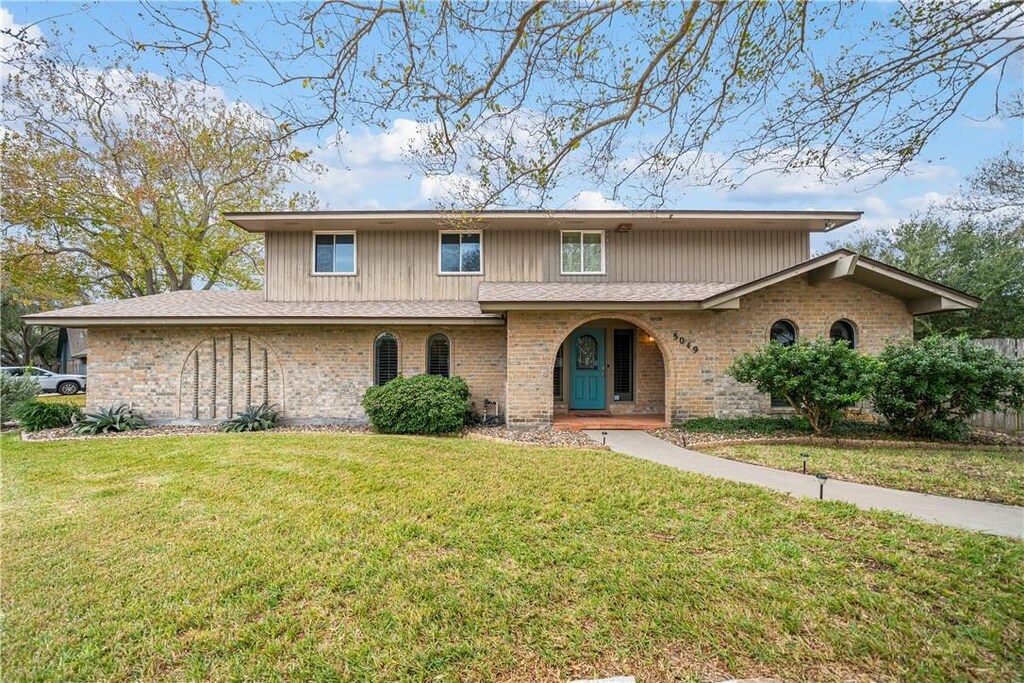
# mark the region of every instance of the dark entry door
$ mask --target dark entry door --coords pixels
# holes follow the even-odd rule
[[[572,333],[570,339],[570,409],[604,409],[606,392],[605,377],[605,330],[600,328],[579,328]]]

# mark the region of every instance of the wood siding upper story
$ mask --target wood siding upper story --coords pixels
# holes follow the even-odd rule
[[[483,230],[483,275],[439,275],[439,240],[437,231],[358,231],[356,275],[313,275],[313,240],[311,232],[272,232],[266,234],[266,293],[269,301],[389,300],[475,300],[480,281],[581,282],[744,282],[761,277],[810,258],[809,232],[799,230],[729,231],[640,230],[624,233],[606,231],[606,275],[562,275],[560,271],[560,234],[558,230]]]

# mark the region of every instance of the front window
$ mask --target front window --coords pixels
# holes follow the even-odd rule
[[[451,274],[480,274],[482,269],[481,232],[461,232],[459,233],[440,233],[440,272]]]
[[[561,236],[561,266],[562,274],[604,274],[604,231],[562,231]]]
[[[795,344],[797,339],[797,333],[795,325],[787,320],[778,320],[772,326],[770,332],[770,337],[771,341],[785,346],[791,346]],[[774,408],[781,408],[790,407],[788,402],[784,397],[773,395],[771,397],[771,406]]]
[[[377,337],[374,346],[374,384],[379,386],[385,384],[398,376],[399,368],[398,339],[392,333],[384,333]]]
[[[843,341],[851,348],[856,348],[856,343],[854,327],[849,321],[843,320],[838,320],[830,327],[830,339],[833,341]]]
[[[336,234],[314,234],[314,271],[318,274],[354,274],[356,270],[356,249],[354,233],[340,233]]]
[[[427,357],[426,361],[427,374],[436,375],[446,377],[450,377],[450,342],[447,336],[440,333],[432,335],[428,340],[427,345]]]

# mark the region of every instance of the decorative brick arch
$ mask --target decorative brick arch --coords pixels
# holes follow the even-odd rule
[[[553,367],[558,348],[567,340],[574,330],[596,320],[620,320],[634,325],[643,333],[651,337],[659,350],[664,368],[664,415],[668,420],[672,413],[675,381],[673,360],[668,347],[661,337],[661,333],[655,330],[651,322],[640,316],[628,313],[608,312],[593,312],[576,318],[574,322],[570,322],[560,337],[556,339],[550,353],[549,365]],[[552,410],[554,409],[553,396],[551,396]]]
[[[250,405],[258,405],[265,402],[272,404],[283,414],[285,409],[284,375],[278,355],[270,344],[261,337],[242,330],[224,330],[204,339],[191,348],[183,360],[179,380],[178,405],[178,418],[186,420],[224,420]]]
[[[644,316],[627,312],[565,310],[561,311],[508,311],[507,316],[507,358],[506,413],[510,426],[524,426],[539,427],[549,425],[553,422],[554,404],[551,388],[551,380],[557,349],[576,328],[598,319],[620,320],[633,324],[653,339],[661,355],[665,376],[665,418],[671,420],[676,411],[676,358],[668,341],[672,335]]]

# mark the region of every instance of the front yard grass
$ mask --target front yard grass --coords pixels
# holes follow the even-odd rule
[[[802,471],[801,453],[809,453],[808,473],[825,473],[838,479],[939,495],[1024,506],[1024,451],[1012,450],[961,448],[952,446],[948,449],[871,447],[816,447],[797,445],[762,445],[758,444],[722,446],[698,445],[699,450],[718,456],[790,471]]]
[[[65,403],[69,405],[74,405],[84,409],[86,404],[86,393],[81,393],[70,395],[63,395],[56,393],[41,393],[36,396],[36,400],[47,402]]]
[[[919,523],[892,514],[863,512],[842,503],[793,500],[758,488],[700,477],[605,451],[535,448],[459,439],[271,434],[21,443],[3,439],[3,522],[0,539],[3,561],[4,677],[13,680],[131,680],[206,679],[542,681],[629,674],[644,682],[775,675],[787,680],[1013,680],[1024,668],[1024,543]]]

